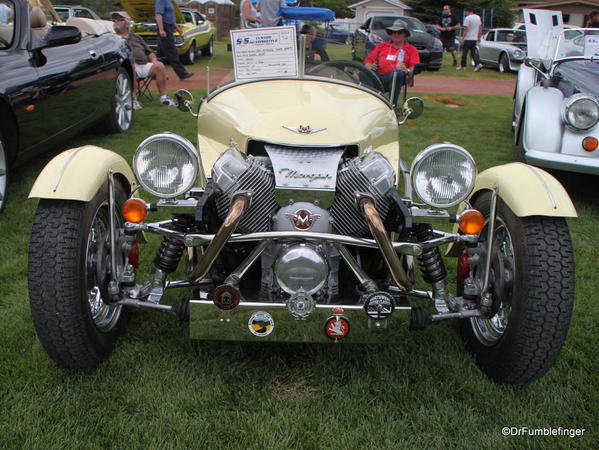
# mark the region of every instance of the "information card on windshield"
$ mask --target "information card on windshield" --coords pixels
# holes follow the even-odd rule
[[[298,76],[297,48],[295,27],[291,26],[285,27],[271,27],[235,30],[230,31],[236,80],[244,80],[260,78],[285,77]]]

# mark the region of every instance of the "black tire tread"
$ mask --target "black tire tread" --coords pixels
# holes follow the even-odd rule
[[[78,280],[73,275],[79,272],[77,265],[80,250],[78,240],[79,229],[84,212],[84,203],[60,200],[47,201],[41,200],[34,220],[29,249],[29,291],[32,314],[39,340],[49,355],[62,366],[73,368],[90,368],[95,366],[106,357],[97,353],[86,331],[82,317],[87,313],[83,309],[79,299],[81,289]]]
[[[575,281],[573,251],[567,224],[564,218],[556,217],[532,216],[524,218],[515,218],[521,221],[521,243],[514,239],[514,245],[519,246],[526,271],[522,273],[522,266],[514,288],[514,300],[519,304],[513,305],[506,334],[495,347],[485,349],[471,336],[468,348],[478,354],[477,362],[490,377],[497,381],[512,384],[526,384],[538,379],[553,367],[567,336],[573,307]],[[467,327],[472,327],[467,320]]]

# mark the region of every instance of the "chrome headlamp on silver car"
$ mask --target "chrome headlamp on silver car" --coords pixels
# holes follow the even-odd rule
[[[174,133],[164,132],[145,139],[136,149],[133,159],[133,168],[138,181],[146,191],[160,198],[173,198],[188,192],[194,185],[201,169],[201,163],[196,149],[190,141]]]
[[[566,125],[576,131],[587,130],[595,126],[599,119],[599,105],[596,99],[586,94],[575,94],[565,100],[563,105],[562,118]]]
[[[519,49],[515,49],[513,52],[512,57],[512,59],[517,61],[521,61],[525,58],[526,54],[523,50]]]
[[[412,185],[419,198],[425,203],[433,207],[446,208],[456,205],[466,199],[474,187],[477,171],[473,157],[464,149],[454,144],[444,143],[429,146],[417,155],[412,165],[411,172]]]

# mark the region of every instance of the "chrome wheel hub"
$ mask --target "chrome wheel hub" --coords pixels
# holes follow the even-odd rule
[[[508,326],[512,305],[513,286],[515,278],[515,264],[513,242],[508,229],[503,220],[498,216],[496,220],[496,230],[494,239],[492,264],[490,280],[494,306],[490,317],[478,317],[470,319],[473,330],[477,338],[483,345],[490,346],[495,345],[503,336]],[[482,266],[477,266],[474,271],[475,278],[482,283],[483,271]],[[480,259],[484,262],[484,253]]]
[[[109,235],[108,219],[101,214],[102,210],[107,210],[107,204],[103,203],[96,213],[88,236],[86,250],[86,292],[90,313],[96,327],[103,331],[110,331],[117,323],[123,306],[107,304],[103,300],[107,294],[107,286],[110,279],[109,247],[108,243]]]
[[[132,94],[131,85],[128,77],[124,74],[120,73],[117,78],[115,97],[115,111],[117,123],[122,130],[127,130],[131,124],[132,114]]]
[[[1,208],[5,200],[7,185],[7,157],[4,150],[3,145],[1,140],[0,143],[0,208]]]

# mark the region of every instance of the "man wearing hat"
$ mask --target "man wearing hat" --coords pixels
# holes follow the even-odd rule
[[[398,19],[390,26],[385,29],[390,36],[390,40],[377,45],[364,61],[366,67],[376,71],[380,78],[386,90],[390,92],[394,73],[396,73],[396,87],[394,97],[391,101],[396,104],[401,88],[405,81],[407,75],[412,75],[414,67],[421,62],[416,48],[407,42],[410,32],[404,21]]]

